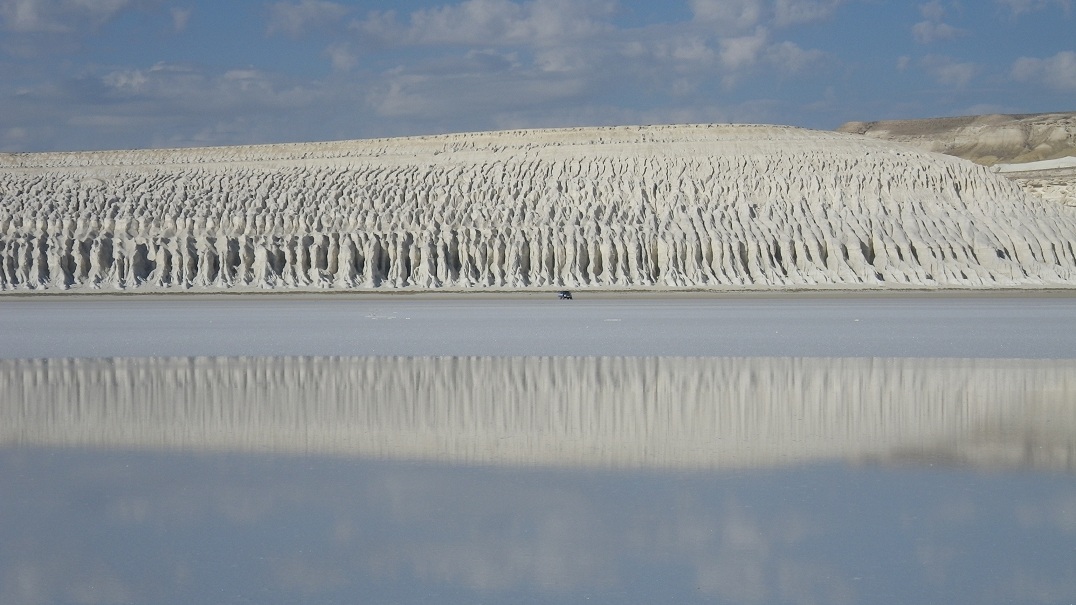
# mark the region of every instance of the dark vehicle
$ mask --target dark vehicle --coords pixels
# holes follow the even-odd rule
[[[560,291],[559,294],[559,298],[562,299],[566,300],[570,300],[573,298],[571,292],[569,291]]]

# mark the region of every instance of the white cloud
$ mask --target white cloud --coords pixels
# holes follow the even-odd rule
[[[311,29],[335,22],[345,17],[350,10],[346,7],[337,3],[324,0],[302,0],[295,4],[287,2],[277,2],[269,7],[269,18],[267,28],[269,34],[280,33],[291,36],[299,36]]]
[[[747,32],[760,25],[770,23],[779,28],[822,20],[829,17],[846,0],[776,0],[772,2],[761,0],[690,0],[690,7],[695,21],[714,27],[719,32],[729,34]]]
[[[940,1],[934,0],[919,7],[920,12],[923,17],[931,21],[941,21],[945,15],[945,10]]]
[[[613,95],[677,98],[681,115],[728,115],[724,110],[695,112],[691,105],[707,103],[716,83],[731,88],[738,83],[740,74],[759,69],[782,74],[797,74],[817,64],[826,54],[786,41],[772,39],[772,30],[756,23],[765,18],[763,2],[694,2],[695,18],[690,22],[618,29],[612,25],[613,5],[605,1],[536,0],[528,2],[501,0],[471,0],[403,14],[392,12],[372,13],[351,25],[361,36],[354,44],[369,47],[372,39],[390,48],[445,47],[419,61],[408,61],[368,78],[372,91],[365,97],[378,116],[388,121],[422,124],[492,122],[499,126],[518,123],[536,124],[580,121],[584,109]],[[782,3],[786,21],[821,18],[836,2]],[[348,55],[336,47],[329,51],[335,63],[337,54]],[[722,34],[755,22],[748,30]]]
[[[684,35],[657,42],[654,47],[654,57],[661,60],[666,60],[674,62],[707,62],[713,60],[716,55],[715,51],[710,47],[705,39],[699,36],[689,35]]]
[[[228,88],[232,89],[241,93],[247,93],[256,92],[260,94],[272,91],[273,86],[268,75],[254,69],[234,69],[226,72],[220,77],[220,82]]]
[[[912,29],[913,36],[917,42],[924,45],[933,43],[937,41],[941,41],[953,39],[963,34],[963,30],[954,27],[944,23],[929,21],[923,21],[914,25]]]
[[[978,65],[971,62],[961,62],[949,57],[931,55],[923,58],[922,63],[928,74],[939,84],[952,88],[963,88],[967,86],[979,71]]]
[[[725,39],[721,40],[720,58],[723,65],[730,70],[738,70],[755,64],[766,47],[768,40],[768,31],[764,28],[760,27],[751,35]]]
[[[450,46],[437,57],[425,59],[426,66],[438,66],[470,49],[497,48],[517,50],[519,63],[512,69],[515,76],[585,78],[609,88],[608,74],[617,73],[620,86],[635,86],[681,97],[704,87],[689,82],[711,83],[722,80],[727,86],[735,82],[738,73],[764,64],[784,73],[798,73],[817,62],[824,54],[787,41],[771,40],[771,29],[761,23],[790,24],[825,18],[844,0],[691,0],[693,21],[618,30],[611,21],[617,6],[607,0],[467,0],[403,14],[390,11],[370,13],[350,26],[361,35],[357,43],[369,46],[373,42],[389,47]],[[403,91],[430,90],[443,74],[414,62],[401,65],[393,86],[382,85],[377,99],[397,99],[402,108],[415,103],[409,94],[402,100]],[[462,85],[453,75],[444,85]],[[415,80],[398,80],[404,75],[421,77]]]
[[[822,20],[827,18],[834,13],[844,0],[777,0],[775,6],[775,22],[778,27],[783,27]]]
[[[102,111],[112,110],[120,117],[131,108],[128,104],[152,101],[159,111],[184,113],[205,110],[232,110],[249,108],[298,106],[304,104],[312,94],[288,86],[269,73],[249,68],[228,70],[216,75],[195,67],[165,63],[159,63],[148,69],[132,69],[116,70],[106,73],[96,80],[91,79],[83,85],[84,90],[71,93],[87,96],[96,89],[98,98],[89,97],[86,101],[97,104]]]
[[[602,18],[611,14],[616,5],[611,0],[537,0],[521,3],[504,0],[467,0],[459,4],[419,10],[411,13],[402,24],[395,12],[374,13],[352,25],[353,29],[388,44],[453,45],[530,45],[545,46],[557,44],[567,40],[577,40],[612,28]]]
[[[75,31],[86,26],[97,27],[110,19],[123,10],[142,3],[140,0],[0,0],[0,22],[4,30],[22,33],[65,33]]]
[[[1072,7],[1072,0],[996,0],[998,4],[1010,10],[1013,15],[1019,15],[1025,13],[1036,12],[1051,7],[1056,6],[1069,13]]]
[[[728,32],[742,32],[749,31],[761,23],[764,15],[762,0],[690,0],[690,7],[695,20],[716,27],[721,31]]]
[[[330,59],[333,69],[339,71],[349,71],[355,67],[358,62],[358,55],[350,45],[346,43],[337,43],[329,46],[325,52]]]
[[[563,46],[553,46],[540,49],[535,53],[534,64],[540,71],[555,73],[581,73],[592,67],[596,61],[602,60],[597,51],[588,52],[582,51],[577,47]]]
[[[482,77],[480,65],[471,70],[461,69],[455,73],[401,73],[387,74],[378,88],[366,98],[379,117],[436,122],[448,118],[482,115],[486,119],[500,112],[509,113],[577,99],[586,90],[586,80],[577,78],[551,77],[536,72],[514,69],[503,69],[496,79]]]
[[[925,20],[917,23],[912,27],[913,38],[920,44],[931,44],[935,42],[953,39],[964,34],[964,30],[955,27],[943,22],[946,11],[939,0],[935,0],[926,4],[920,5],[920,12]]]
[[[292,76],[256,69],[214,69],[192,64],[159,63],[150,67],[102,68],[84,65],[68,76],[28,80],[17,89],[21,93],[0,92],[0,148],[13,151],[103,149],[263,143],[339,139],[345,131],[355,138],[364,132],[376,137],[398,132],[408,124],[393,124],[390,131],[362,103],[372,83],[365,78],[329,76],[321,79]],[[17,126],[30,136],[20,138],[17,132],[5,132]],[[300,119],[296,116],[314,116],[318,119]]]
[[[257,69],[245,69],[251,59],[230,62],[221,54],[219,68],[163,63],[151,67],[135,58],[116,64],[116,54],[94,55],[98,40],[79,34],[8,34],[8,40],[31,41],[51,50],[21,64],[0,65],[0,108],[0,145],[30,149],[237,143],[409,134],[522,126],[688,121],[801,121],[806,103],[796,95],[817,99],[820,83],[804,81],[804,88],[787,86],[782,81],[820,67],[829,55],[795,38],[786,28],[827,19],[849,0],[690,0],[680,3],[693,12],[674,21],[637,22],[627,2],[608,0],[430,0],[396,4],[396,11],[366,12],[363,4],[339,0],[269,0],[261,3],[264,19],[236,43],[286,45],[297,54],[278,69],[271,62],[279,48],[253,60]],[[154,7],[154,31],[188,31],[212,17],[187,0],[2,0],[6,13],[0,27],[10,27],[12,11],[21,6],[33,8],[17,22],[24,28],[54,24],[75,27],[74,15],[96,15],[90,23],[123,15],[123,8]],[[37,67],[85,48],[86,59],[70,59],[62,73]],[[282,37],[318,36],[317,45],[293,44]],[[16,98],[10,91],[20,86],[33,89],[33,95]],[[320,60],[321,68],[303,74],[302,64]],[[316,120],[296,119],[295,115],[317,116]],[[638,12],[669,15],[657,9]]]
[[[148,81],[146,73],[141,70],[125,70],[108,73],[102,79],[103,83],[111,90],[123,94],[141,94],[146,88]]]
[[[766,51],[767,60],[781,71],[790,74],[798,73],[822,61],[827,54],[819,50],[806,50],[791,41],[785,41],[771,46]]]
[[[493,43],[527,42],[525,31],[537,29],[546,30],[547,24],[534,23],[521,5],[505,0],[469,0],[457,6],[445,6],[434,9],[416,11],[411,16],[410,38],[418,42],[479,44],[487,40]]]
[[[1076,91],[1076,52],[1070,51],[1063,51],[1051,57],[1045,59],[1025,57],[1016,60],[1011,70],[1011,76],[1015,81],[1034,83],[1062,91]]]
[[[181,32],[185,30],[192,14],[192,10],[188,8],[183,8],[175,7],[170,10],[173,23],[173,27],[176,32]]]

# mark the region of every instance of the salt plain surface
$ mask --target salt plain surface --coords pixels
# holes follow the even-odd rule
[[[1058,293],[1052,296],[1000,295],[720,296],[602,296],[579,294],[574,301],[559,301],[553,294],[506,297],[348,296],[278,295],[7,298],[0,306],[0,358],[201,356],[514,355],[920,357],[1009,358],[1076,358],[1076,296]]]
[[[996,164],[995,169],[999,172],[1003,173],[1018,172],[1025,172],[1047,170],[1054,170],[1068,168],[1076,168],[1076,157],[1068,156],[1068,157],[1046,160],[1013,164]]]

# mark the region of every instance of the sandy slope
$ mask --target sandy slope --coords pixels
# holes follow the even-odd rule
[[[0,155],[0,290],[49,289],[212,290],[244,288],[425,289],[630,287],[709,288],[775,286],[1071,287],[1076,284],[1076,212],[1026,194],[1011,181],[973,163],[871,138],[783,127],[742,125],[629,127],[483,133],[347,142],[201,149]]]

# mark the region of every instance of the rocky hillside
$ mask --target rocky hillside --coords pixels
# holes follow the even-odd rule
[[[1021,185],[1028,192],[1048,201],[1076,208],[1076,112],[1014,115],[987,115],[943,118],[868,122],[850,122],[841,126],[837,131],[908,144],[926,150],[955,156],[994,168]]]
[[[860,134],[879,139],[902,142],[930,151],[956,156],[989,166],[1001,163],[1022,163],[1076,156],[1076,112],[1062,113],[1011,115],[989,115],[907,120],[894,120],[870,122],[849,122],[838,128],[839,132]]]

